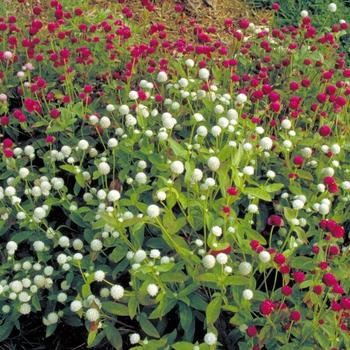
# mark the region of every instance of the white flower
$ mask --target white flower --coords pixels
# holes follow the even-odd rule
[[[56,312],[52,312],[47,315],[47,320],[50,325],[55,324],[58,322],[58,316]]]
[[[319,213],[322,215],[326,215],[330,212],[330,208],[328,204],[324,203],[321,203],[318,209]]]
[[[312,155],[312,149],[308,147],[306,147],[302,149],[301,152],[302,156],[306,158],[310,158]]]
[[[126,105],[121,105],[119,108],[119,112],[121,115],[125,115],[129,114],[130,110],[128,106]]]
[[[150,258],[155,259],[161,258],[160,257],[160,251],[157,249],[152,249],[150,252]]]
[[[259,253],[259,258],[261,262],[266,263],[270,261],[271,259],[270,253],[267,251],[263,251]]]
[[[163,71],[160,71],[157,76],[157,80],[159,83],[163,83],[167,81],[168,79],[167,73]]]
[[[107,197],[108,201],[113,202],[118,201],[120,198],[121,197],[119,191],[115,190],[111,190],[111,192],[110,190]]]
[[[294,209],[298,209],[298,210],[303,208],[304,206],[304,202],[302,200],[298,199],[294,200],[294,202],[293,200],[292,205]]]
[[[81,310],[82,306],[82,302],[78,300],[75,300],[71,302],[70,307],[71,311],[73,312],[77,312]]]
[[[216,262],[216,260],[214,256],[209,254],[205,256],[204,256],[202,260],[203,266],[208,269],[210,269],[214,267]]]
[[[90,116],[89,117],[89,121],[92,125],[96,125],[97,124],[99,120],[97,116],[96,115],[92,115]]]
[[[17,249],[18,247],[17,243],[13,241],[9,241],[6,245],[6,250],[9,252],[13,252],[13,254],[11,254],[12,256]]]
[[[196,134],[202,137],[203,137],[207,136],[208,132],[207,128],[204,126],[199,126],[197,129]]]
[[[333,13],[337,11],[337,5],[334,3],[330,3],[328,6],[328,10]]]
[[[186,78],[182,78],[178,81],[179,85],[183,88],[186,88],[187,87],[189,83],[187,79]]]
[[[243,93],[239,93],[241,94],[237,95],[236,100],[236,102],[240,104],[244,104],[247,100],[247,96]]]
[[[109,104],[106,106],[106,110],[109,112],[113,112],[115,110],[115,106],[111,104]]]
[[[34,250],[38,252],[42,252],[45,248],[45,246],[44,242],[40,241],[35,241],[33,244],[33,246]]]
[[[350,190],[350,181],[344,181],[343,183],[342,181],[341,187],[345,190]]]
[[[325,192],[326,186],[323,184],[321,183],[317,185],[317,187],[318,191],[322,193]]]
[[[221,227],[217,226],[213,226],[211,230],[212,232],[215,236],[220,237],[222,235],[222,231]]]
[[[182,174],[184,171],[184,166],[182,162],[180,161],[173,161],[170,166],[171,171],[175,174],[178,175]]]
[[[221,105],[216,105],[214,108],[214,112],[217,114],[221,114],[224,113],[224,107]]]
[[[301,17],[306,18],[304,17],[308,17],[309,14],[307,10],[302,10],[300,13]]]
[[[31,305],[27,304],[28,303],[24,303],[20,305],[20,307],[19,311],[22,315],[26,315],[30,313],[31,311]]]
[[[266,173],[266,175],[267,177],[272,179],[275,178],[276,174],[274,171],[270,170],[269,169]]]
[[[238,267],[240,274],[244,275],[244,276],[249,274],[252,270],[252,265],[248,262],[242,262],[241,264],[240,262],[239,269]]]
[[[124,294],[124,288],[120,285],[115,285],[111,287],[110,293],[113,299],[118,300],[122,298],[123,298]]]
[[[157,205],[151,204],[153,205],[149,205],[147,209],[147,215],[152,218],[155,218],[159,216],[160,214],[160,209]]]
[[[214,137],[218,137],[221,133],[221,131],[222,131],[220,126],[216,125],[215,125],[211,128],[211,132]]]
[[[251,300],[253,298],[253,294],[252,290],[249,289],[245,289],[242,294],[243,298],[243,299],[247,300]]]
[[[187,59],[185,62],[186,66],[190,68],[194,67],[195,63],[192,59]]]
[[[196,121],[199,122],[203,121],[204,119],[203,115],[199,113],[194,113],[194,114],[193,116]]]
[[[21,281],[19,281],[15,280],[10,283],[10,287],[12,291],[16,293],[20,293],[23,289],[23,285]]]
[[[94,280],[98,282],[102,282],[105,278],[105,273],[103,272],[105,271],[99,270],[95,272],[94,276]]]
[[[147,287],[147,292],[151,297],[155,297],[158,294],[159,290],[158,286],[154,284],[149,284]]]
[[[201,181],[202,177],[203,179],[203,174],[202,170],[201,170],[197,168],[196,167],[193,171],[191,178],[192,182],[197,182]]]
[[[217,262],[221,265],[223,265],[227,263],[228,259],[228,258],[227,254],[223,253],[219,253],[216,257]]]
[[[259,210],[257,205],[253,204],[251,204],[247,207],[249,208],[247,209],[249,213],[254,213],[252,214],[258,213]]]
[[[91,308],[86,311],[86,315],[85,315],[88,321],[93,322],[97,321],[100,317],[100,315],[97,309],[93,308]]]
[[[247,166],[243,168],[243,172],[245,175],[252,176],[254,173],[254,167],[250,166]]]
[[[46,211],[41,207],[37,207],[36,209],[35,207],[33,214],[36,219],[40,220],[44,218],[45,218],[46,214]]]
[[[111,123],[110,119],[108,117],[104,116],[100,119],[100,124],[103,129],[106,129],[110,127]]]
[[[267,137],[265,137],[260,140],[260,146],[265,150],[271,150],[272,146],[273,146],[273,142],[271,138]]]
[[[140,335],[137,333],[133,333],[129,335],[130,343],[133,345],[139,343],[141,339]]]
[[[211,332],[209,332],[205,334],[204,338],[204,342],[208,345],[210,346],[216,344],[217,340],[217,336],[213,333]]]
[[[210,74],[209,70],[205,68],[201,68],[199,71],[199,75],[200,79],[204,80],[208,80],[210,75]]]
[[[243,148],[244,150],[248,152],[252,150],[253,146],[251,143],[247,142],[248,143],[244,143]]]
[[[91,241],[90,246],[92,250],[96,252],[101,251],[103,247],[102,243],[99,239],[95,239]]]
[[[23,169],[22,167],[19,171],[19,175],[22,179],[26,178],[29,174],[29,170],[28,169],[23,167]]]
[[[135,177],[135,181],[140,184],[145,184],[147,181],[147,177],[145,173],[144,172],[141,172],[137,173]]]
[[[99,171],[102,175],[106,175],[109,174],[110,170],[111,170],[109,164],[106,162],[102,162],[98,165],[98,169]]]
[[[166,193],[167,192],[162,191],[158,191],[156,194],[158,200],[163,201],[165,200],[167,196]]]
[[[136,251],[134,255],[134,261],[137,263],[139,263],[146,259],[146,252],[144,250],[140,249]]]
[[[209,158],[207,164],[210,170],[215,171],[217,171],[220,167],[220,160],[216,157],[214,156]]]
[[[335,154],[339,154],[341,150],[340,146],[337,144],[333,144],[331,147],[331,151]]]
[[[137,100],[139,96],[137,92],[137,91],[132,90],[132,91],[129,92],[129,99],[133,100]]]
[[[13,56],[12,52],[8,51],[6,51],[3,53],[3,57],[7,60],[10,60]]]
[[[285,129],[290,129],[292,125],[291,121],[288,119],[283,119],[281,123],[282,128]]]

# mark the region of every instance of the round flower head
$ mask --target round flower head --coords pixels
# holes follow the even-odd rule
[[[180,161],[175,161],[171,163],[170,168],[173,173],[177,175],[179,175],[183,173],[184,171],[184,166],[182,162]]]
[[[217,336],[213,333],[211,332],[209,332],[205,334],[204,338],[204,342],[208,345],[210,346],[216,344],[217,340]]]
[[[97,309],[93,308],[91,308],[86,311],[86,317],[88,321],[92,322],[96,322],[100,317],[100,315]]]
[[[238,95],[237,94],[236,101],[239,104],[244,104],[247,100],[247,96],[244,94],[242,93]]]
[[[209,158],[207,164],[210,170],[215,171],[217,171],[220,167],[220,160],[216,157],[214,156]]]
[[[246,275],[250,274],[250,273],[252,270],[252,265],[248,262],[241,262],[239,266],[239,268],[238,268],[240,273],[245,276]]]
[[[337,11],[337,5],[334,3],[330,3],[328,6],[328,10],[333,13]]]
[[[152,218],[155,218],[159,216],[160,214],[160,209],[157,205],[151,204],[153,205],[148,206],[147,211],[147,215]]]
[[[201,68],[199,71],[199,75],[200,79],[204,80],[208,80],[210,75],[209,70],[205,68]]]
[[[168,76],[167,76],[166,72],[162,71],[158,73],[157,80],[159,83],[163,83],[167,81],[168,80]]]
[[[249,289],[245,289],[242,294],[243,298],[243,299],[247,300],[251,300],[253,298],[253,294],[252,290]]]
[[[115,285],[111,287],[110,293],[113,299],[118,300],[122,298],[123,298],[124,294],[124,288],[122,286],[118,285]]]
[[[207,255],[203,257],[202,262],[204,267],[208,269],[210,269],[214,267],[216,262],[216,260],[214,256],[212,255]]]
[[[272,139],[268,137],[265,137],[260,140],[260,147],[261,145],[262,149],[267,150],[271,150],[271,149],[273,145]]]
[[[133,333],[129,335],[130,342],[133,346],[134,345],[140,342],[141,338],[139,334],[137,333]]]
[[[151,297],[155,297],[158,293],[159,289],[157,285],[153,284],[149,284],[147,287],[147,292]]]

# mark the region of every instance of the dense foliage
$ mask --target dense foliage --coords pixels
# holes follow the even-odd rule
[[[350,349],[349,317],[350,307],[349,213],[350,193],[349,119],[350,71],[338,42],[348,29],[347,21],[342,20],[316,28],[306,10],[297,16],[298,25],[271,29],[245,19],[224,21],[230,42],[219,41],[214,27],[203,28],[194,21],[187,24],[196,34],[197,40],[189,43],[182,35],[186,28],[180,27],[176,39],[168,39],[169,24],[152,21],[152,15],[157,9],[153,3],[143,0],[145,24],[136,24],[132,11],[122,0],[111,9],[92,11],[83,2],[51,0],[48,10],[32,5],[30,17],[21,13],[22,0],[17,13],[11,12],[0,18],[0,113],[1,137],[0,304],[1,310],[0,341],[4,341],[20,328],[25,315],[40,315],[49,338],[61,322],[86,332],[88,348],[110,343],[115,349],[173,349],[177,350],[230,349]],[[325,8],[332,20],[337,9],[334,3]],[[181,16],[183,6],[177,5],[174,10]]]

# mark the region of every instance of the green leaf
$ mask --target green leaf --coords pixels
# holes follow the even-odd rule
[[[284,187],[284,184],[280,183],[275,183],[273,184],[269,184],[265,186],[264,187],[265,190],[270,193],[279,191],[280,190]]]
[[[185,282],[188,278],[188,277],[185,273],[181,272],[168,272],[170,273],[162,274],[161,276],[161,280],[164,282],[178,282],[176,283]]]
[[[236,286],[240,285],[245,286],[249,285],[250,280],[249,279],[249,278],[242,276],[238,276],[239,275],[235,276],[227,276],[225,279],[225,285],[230,286]]]
[[[219,296],[215,298],[208,304],[206,311],[206,320],[208,324],[214,324],[214,323],[218,318],[220,314],[222,302],[222,298],[223,297]]]
[[[314,259],[308,257],[300,256],[296,256],[298,257],[293,257],[291,260],[291,265],[293,268],[306,270],[310,270],[314,268],[315,267],[315,263]]]
[[[85,299],[92,294],[90,287],[90,285],[88,284],[84,284],[82,287],[82,295],[84,299]]]
[[[123,345],[122,338],[119,331],[113,326],[109,324],[105,329],[106,336],[108,340],[113,347],[118,350],[121,350]]]
[[[284,215],[288,222],[289,222],[295,218],[297,217],[297,211],[296,209],[292,209],[292,208],[285,207],[284,210]]]
[[[115,263],[117,263],[125,257],[127,253],[128,249],[127,245],[119,244],[111,253],[109,256],[109,260],[110,260]]]
[[[188,340],[192,340],[194,332],[194,327],[192,327],[193,319],[192,309],[185,304],[180,302],[179,306],[180,322],[181,326],[185,333],[185,339]]]
[[[15,234],[11,237],[11,240],[15,241],[16,243],[20,243],[33,237],[34,232],[32,231],[23,231]]]
[[[88,347],[91,346],[95,339],[97,334],[97,330],[93,330],[95,331],[90,331],[88,335],[87,343]]]
[[[138,303],[137,299],[134,295],[130,297],[128,303],[128,313],[130,318],[133,319],[135,316],[137,312]]]
[[[55,331],[57,327],[57,323],[49,325],[48,325],[46,329],[45,337],[47,338],[51,336]]]
[[[141,313],[138,320],[141,328],[146,334],[152,337],[159,338],[160,336],[157,330],[154,326],[148,319],[145,313]]]
[[[129,314],[128,308],[127,306],[123,304],[110,301],[107,301],[102,303],[102,308],[107,312],[115,315],[122,316],[128,316]]]
[[[271,201],[272,199],[269,193],[265,190],[261,188],[249,187],[245,188],[244,189],[244,193],[247,194],[251,195],[257,198],[267,201]]]
[[[194,346],[192,343],[186,342],[178,342],[174,344],[173,343],[172,348],[175,350],[193,350]]]
[[[168,142],[172,150],[176,156],[184,158],[187,158],[188,154],[188,153],[184,147],[179,143],[173,139],[168,139]]]
[[[204,273],[196,276],[196,280],[198,281],[207,282],[212,282],[216,283],[218,280],[218,276],[216,274],[212,273]]]

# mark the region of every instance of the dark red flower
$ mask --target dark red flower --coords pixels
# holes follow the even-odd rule
[[[267,316],[271,314],[274,311],[275,307],[274,303],[270,300],[265,300],[260,304],[260,308],[259,308],[262,315]]]
[[[290,316],[290,320],[294,322],[296,322],[300,321],[301,317],[301,313],[298,311],[295,310],[291,312]]]

